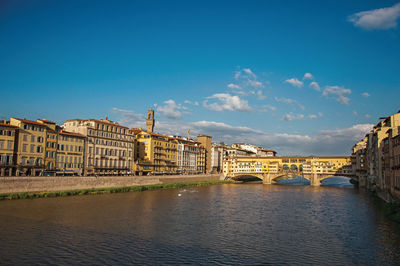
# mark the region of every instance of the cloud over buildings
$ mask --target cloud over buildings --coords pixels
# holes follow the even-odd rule
[[[168,135],[185,135],[187,130],[190,129],[193,135],[202,134],[207,134],[213,136],[213,141],[218,142],[224,141],[225,143],[230,144],[237,142],[246,142],[276,150],[281,155],[348,155],[353,144],[364,137],[372,128],[374,124],[356,124],[350,127],[327,130],[321,130],[316,132],[312,135],[304,134],[270,133],[244,126],[235,126],[221,122],[201,120],[201,121],[190,122],[181,120],[168,120],[158,119],[156,113],[156,131]],[[120,116],[119,122],[123,125],[131,127],[145,127],[145,116],[131,111],[117,108],[113,108],[114,113]],[[315,118],[308,117],[310,120]],[[322,117],[322,114],[317,115]]]

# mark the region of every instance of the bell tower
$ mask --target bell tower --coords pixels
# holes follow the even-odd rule
[[[147,132],[152,133],[153,133],[155,120],[154,119],[154,110],[151,108],[150,108],[147,113],[146,124],[146,128]]]

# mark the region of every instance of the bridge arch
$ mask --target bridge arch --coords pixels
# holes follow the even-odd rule
[[[249,182],[254,181],[263,181],[263,177],[256,174],[245,174],[241,175],[238,175],[231,178],[232,180],[237,181]]]

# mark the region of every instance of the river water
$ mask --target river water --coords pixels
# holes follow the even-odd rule
[[[313,187],[303,186],[248,184],[227,184],[204,187],[115,194],[7,201],[0,202],[0,264],[120,264],[214,264],[333,265],[400,265],[400,226],[388,220],[382,213],[380,203],[366,193],[347,185]]]

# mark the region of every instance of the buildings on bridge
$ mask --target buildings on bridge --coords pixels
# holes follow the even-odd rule
[[[303,176],[311,181],[311,185],[320,186],[320,181],[325,178],[333,176],[347,176],[351,177],[353,174],[352,169],[351,158],[343,156],[335,157],[246,157],[229,157],[224,161],[223,170],[224,177],[233,178],[244,176],[254,176],[261,177],[264,181],[264,178],[269,178],[269,183],[275,178],[292,173]]]
[[[224,144],[220,144],[212,143],[212,153],[211,157],[212,163],[212,172],[219,173],[223,172],[223,165],[224,161],[228,158],[237,157],[272,157],[276,156],[277,152],[273,150],[260,147],[255,145],[243,143],[235,143],[230,146]]]
[[[379,122],[373,128],[364,138],[353,146],[352,161],[353,159],[353,170],[359,182],[360,186],[365,186],[370,189],[375,190],[380,197],[389,202],[394,201],[400,202],[400,150],[399,146],[400,124],[400,111],[390,116],[381,117]]]

